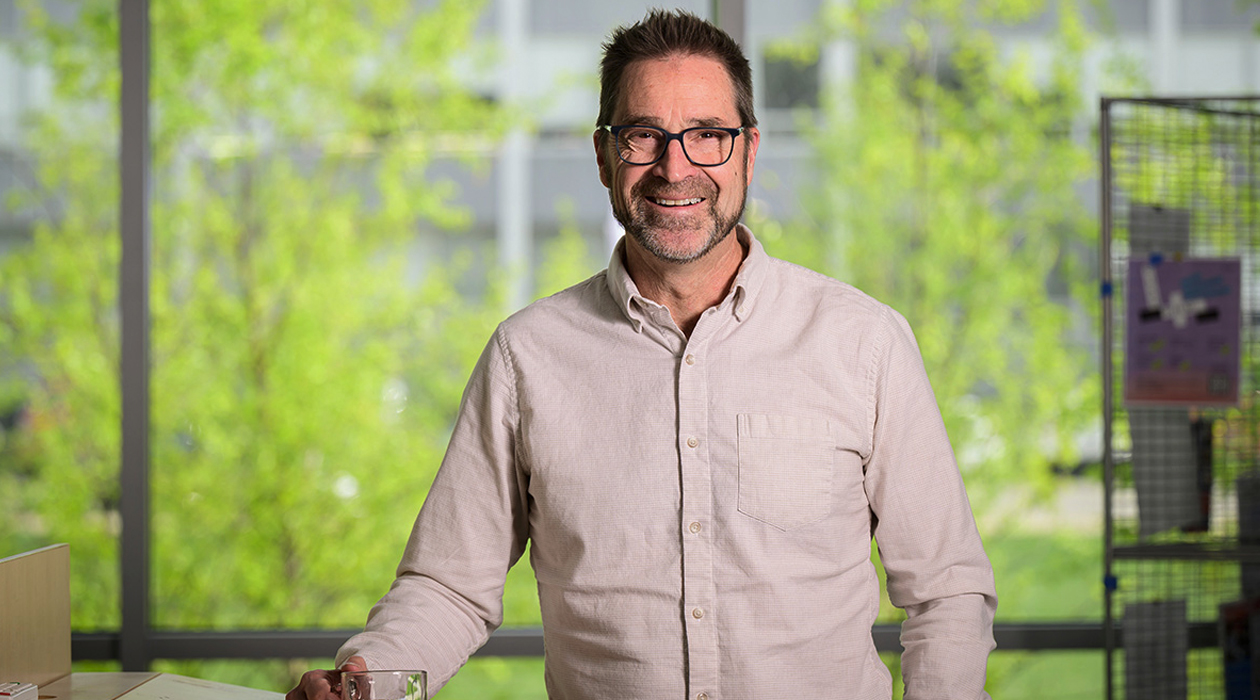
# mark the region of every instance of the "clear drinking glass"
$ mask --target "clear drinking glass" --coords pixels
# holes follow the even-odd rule
[[[341,690],[342,700],[427,700],[427,673],[421,670],[372,670],[368,671],[342,671]]]

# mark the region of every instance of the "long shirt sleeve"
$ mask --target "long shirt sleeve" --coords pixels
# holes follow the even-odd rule
[[[430,675],[430,688],[442,687],[502,622],[502,597],[506,572],[522,555],[527,537],[526,476],[516,468],[517,415],[513,377],[496,335],[486,347],[468,383],[446,455],[414,526],[390,591],[373,607],[364,632],[348,641],[338,655],[338,664],[351,654],[363,654],[378,668],[424,668]]]
[[[909,327],[903,318],[890,312],[891,317],[875,378],[871,452],[866,467],[866,488],[874,519],[875,537],[886,573],[890,602],[908,612],[902,631],[902,667],[906,700],[926,700],[930,698],[985,698],[985,660],[994,646],[991,631],[996,605],[991,567],[981,544],[940,414]]]

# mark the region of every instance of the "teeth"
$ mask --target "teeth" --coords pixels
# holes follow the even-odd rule
[[[657,204],[664,206],[683,206],[697,204],[704,200],[700,198],[693,198],[676,200],[668,199],[662,199],[658,198],[654,200]]]

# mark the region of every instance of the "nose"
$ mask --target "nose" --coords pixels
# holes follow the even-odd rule
[[[683,149],[681,139],[674,139],[667,143],[665,151],[657,162],[653,165],[654,173],[663,179],[670,182],[678,182],[692,175],[696,167],[688,159]]]

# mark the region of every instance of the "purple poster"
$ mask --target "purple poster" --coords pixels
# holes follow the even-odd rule
[[[1239,397],[1240,359],[1240,263],[1238,259],[1200,259],[1166,260],[1157,255],[1130,259],[1128,272],[1124,401],[1131,404],[1235,405]]]

